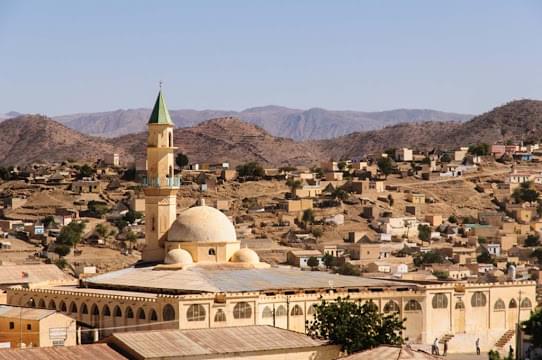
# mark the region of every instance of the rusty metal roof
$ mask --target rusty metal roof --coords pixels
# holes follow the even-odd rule
[[[126,358],[112,349],[106,344],[94,344],[90,345],[84,345],[65,347],[41,347],[22,349],[10,349],[0,350],[0,360],[78,360],[87,360],[91,359],[96,360],[126,360]]]
[[[225,354],[301,348],[309,348],[327,345],[327,342],[313,339],[303,334],[269,326],[241,326],[235,327],[213,328],[209,329],[141,331],[118,333],[113,334],[107,341],[118,346],[139,358],[174,358],[213,354]]]

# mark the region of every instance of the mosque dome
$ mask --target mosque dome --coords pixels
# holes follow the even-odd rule
[[[165,265],[166,264],[189,265],[193,263],[193,260],[191,254],[187,251],[183,249],[173,249],[168,252],[164,260]]]
[[[206,206],[196,206],[188,209],[182,212],[177,218],[171,227],[168,233],[168,241],[173,242],[196,242],[205,243],[232,242],[237,241],[235,229],[231,221],[220,211],[215,208]]]
[[[237,250],[233,255],[230,262],[240,263],[258,264],[260,261],[259,257],[255,251],[248,248],[244,248]]]

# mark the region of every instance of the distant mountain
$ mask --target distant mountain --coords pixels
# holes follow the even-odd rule
[[[236,118],[219,118],[203,122],[191,128],[178,128],[174,130],[174,141],[180,152],[187,154],[191,162],[215,162],[228,161],[235,165],[249,161],[256,161],[265,165],[297,165],[317,163],[322,155],[319,150],[309,143],[297,142],[291,139],[275,137],[253,124],[246,123]],[[145,158],[147,132],[122,136],[111,140],[110,143],[122,147],[136,158]]]
[[[313,142],[313,146],[335,158],[364,156],[375,152],[379,152],[389,148],[410,147],[421,150],[429,150],[435,148],[447,149],[459,146],[483,142],[488,143],[512,141],[542,141],[542,101],[532,100],[517,100],[495,108],[464,123],[452,122],[432,122],[400,124],[369,132],[358,132],[334,139]]]
[[[36,161],[63,161],[69,159],[85,159],[94,160],[101,157],[106,153],[117,151],[124,154],[124,150],[106,142],[102,139],[90,137],[79,133],[43,116],[35,115],[26,115],[9,119],[0,123],[0,165],[9,165],[24,164]]]
[[[23,115],[23,114],[14,111],[10,111],[10,112],[4,114],[0,113],[0,121],[1,121],[12,118],[17,117]]]
[[[404,123],[426,121],[466,121],[473,116],[468,115],[449,113],[432,110],[413,110],[405,109],[377,112],[341,111],[331,111],[319,108],[314,108],[307,110],[292,109],[278,106],[263,106],[244,110],[240,112],[221,110],[177,110],[169,111],[177,127],[190,127],[209,119],[228,116],[238,117],[243,121],[257,125],[275,136],[292,138],[296,140],[323,139],[336,137],[359,131],[368,131],[399,123]],[[119,110],[108,112],[66,115],[55,117],[56,120],[73,129],[92,136],[113,137],[144,131],[150,113],[150,109],[135,109],[131,110]]]

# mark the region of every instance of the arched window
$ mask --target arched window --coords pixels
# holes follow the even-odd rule
[[[122,311],[120,307],[119,306],[115,306],[114,311],[114,316],[117,317],[122,317]]]
[[[153,309],[152,308],[150,315],[150,320],[153,321],[157,321],[158,319],[156,311]]]
[[[200,304],[194,304],[190,305],[187,311],[187,320],[190,321],[201,321],[205,320],[206,312],[204,307]]]
[[[111,312],[109,307],[108,305],[104,305],[104,308],[103,306],[102,312],[103,316],[107,316],[107,317],[111,316]]]
[[[168,304],[164,307],[163,312],[163,320],[166,321],[170,321],[175,319],[175,311],[173,307],[169,304]]]
[[[434,309],[438,309],[447,308],[448,304],[448,299],[446,295],[444,294],[435,294],[432,299],[432,306]]]
[[[146,319],[146,315],[144,310],[141,308],[139,308],[137,312],[137,318],[140,320],[144,320]]]
[[[495,302],[494,306],[494,310],[497,311],[501,310],[505,310],[506,307],[504,301],[501,299],[499,299]]]
[[[234,308],[233,313],[235,319],[247,319],[251,318],[252,314],[252,309],[249,303],[245,302],[240,302],[236,304]]]
[[[307,311],[307,315],[314,315],[316,311],[314,305],[310,305],[310,306]]]
[[[421,305],[417,300],[411,299],[410,301],[409,299],[405,306],[405,311],[420,311],[422,310]]]
[[[63,301],[61,301],[60,306],[60,311],[63,312],[67,312],[67,306],[65,302]]]
[[[485,294],[482,292],[478,291],[476,292],[475,292],[471,298],[471,306],[474,307],[485,307],[487,302]]]
[[[521,302],[520,307],[523,308],[532,308],[532,304],[530,299],[528,298],[524,298]]]
[[[210,248],[208,251],[208,255],[213,256],[217,255],[216,254],[216,252],[214,248]]]
[[[133,311],[131,307],[127,307],[125,311],[125,316],[127,319],[131,319],[134,318],[134,314]]]
[[[465,305],[463,301],[460,299],[456,302],[455,307],[455,309],[458,310],[463,310],[465,309]]]
[[[300,306],[296,304],[292,309],[291,312],[291,316],[301,316],[303,315],[303,311],[301,307]]]
[[[267,306],[266,306],[263,311],[262,314],[262,318],[272,318],[273,316],[272,310]]]
[[[172,134],[173,133],[169,132],[168,137],[169,141],[168,144],[169,142],[169,147],[173,147]]]
[[[46,308],[45,301],[42,299],[40,299],[38,303],[38,308]]]
[[[366,304],[368,308],[372,309],[374,311],[379,311],[379,309],[378,305],[371,300],[370,300],[365,303]]]
[[[86,304],[84,302],[81,307],[81,314],[88,314],[88,308]]]
[[[78,313],[78,311],[77,306],[75,302],[71,302],[69,310],[70,308],[70,313],[74,314]]]
[[[48,305],[48,309],[55,310],[56,310],[56,304],[54,300],[50,300],[49,304]]]
[[[282,305],[281,305],[276,309],[275,313],[276,317],[280,317],[288,315],[287,314],[286,308]]]
[[[225,322],[226,320],[226,316],[225,312],[222,309],[218,309],[216,313],[215,312],[214,322]]]
[[[511,299],[509,303],[509,306],[507,307],[512,308],[517,308],[517,303],[515,299]]]
[[[33,298],[30,298],[27,302],[27,304],[26,302],[27,307],[35,308],[36,306],[36,304]]]
[[[95,304],[94,303],[91,307],[91,312],[92,316],[99,316],[99,309],[97,305]]]
[[[384,313],[397,312],[401,311],[397,303],[392,300],[391,300],[387,302],[384,307]]]

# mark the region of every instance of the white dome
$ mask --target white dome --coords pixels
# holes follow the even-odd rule
[[[248,248],[244,248],[237,250],[233,255],[230,262],[241,263],[245,263],[256,264],[260,262],[259,256],[258,256],[256,252]]]
[[[181,213],[173,224],[168,233],[168,241],[173,242],[200,242],[204,243],[227,242],[232,242],[237,241],[235,229],[230,220],[221,212],[213,207],[203,206],[198,206],[187,209]]]
[[[165,265],[166,264],[170,264],[189,265],[193,263],[193,260],[191,254],[187,251],[183,249],[173,249],[168,252],[164,260]]]

